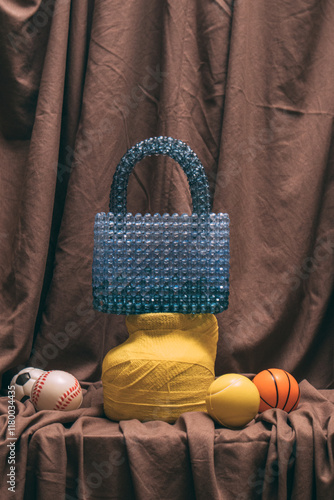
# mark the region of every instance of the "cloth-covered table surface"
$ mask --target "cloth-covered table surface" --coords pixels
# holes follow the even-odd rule
[[[52,411],[36,412],[31,402],[16,403],[15,437],[8,436],[7,415],[8,401],[6,397],[1,398],[1,482],[0,497],[30,500],[61,499],[72,500],[76,499],[205,500],[299,499],[334,499],[334,390],[316,390],[306,379],[300,383],[301,397],[298,409],[289,414],[281,410],[268,410],[259,415],[243,429],[231,430],[218,425],[204,412],[183,413],[174,424],[157,421],[142,422],[135,420],[111,421],[104,417],[102,383],[83,384],[85,395],[81,409],[66,412]],[[9,456],[10,444],[15,442],[15,493],[8,491]]]

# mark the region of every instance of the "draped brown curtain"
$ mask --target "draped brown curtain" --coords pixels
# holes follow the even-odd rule
[[[231,220],[231,269],[229,309],[218,316],[220,332],[215,375],[228,372],[255,373],[270,366],[284,368],[313,390],[334,388],[334,292],[334,153],[333,126],[334,104],[334,3],[330,0],[302,0],[274,2],[265,0],[145,0],[0,0],[0,295],[1,369],[4,392],[13,374],[24,366],[66,370],[88,385],[100,382],[102,361],[108,350],[128,338],[123,317],[93,311],[91,290],[94,214],[107,210],[110,187],[116,166],[125,151],[139,140],[158,135],[167,135],[186,141],[198,155],[208,175],[214,212],[228,212]],[[139,163],[129,181],[128,210],[134,213],[191,213],[191,200],[185,176],[172,160],[154,157]],[[55,455],[65,452],[63,443]]]
[[[220,333],[217,361],[217,374],[233,371],[253,373],[269,366],[279,366],[323,389],[333,384],[333,332],[334,202],[333,165],[334,61],[333,5],[331,1],[281,2],[273,8],[271,2],[238,0],[233,6],[224,0],[152,1],[50,1],[0,1],[1,24],[1,104],[0,127],[1,174],[0,247],[1,290],[1,372],[28,364],[45,368],[69,369],[82,380],[93,381],[100,379],[101,361],[108,350],[126,339],[124,318],[92,311],[91,276],[94,215],[108,209],[108,197],[114,171],[120,158],[135,142],[154,135],[167,135],[187,141],[199,156],[209,177],[214,211],[228,212],[231,219],[231,290],[229,310],[219,315]],[[129,212],[191,212],[191,201],[186,180],[180,168],[170,160],[155,158],[139,163],[131,177],[128,195]]]

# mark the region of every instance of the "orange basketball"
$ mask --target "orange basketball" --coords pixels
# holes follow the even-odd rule
[[[300,397],[300,388],[295,378],[285,370],[272,368],[274,369],[270,369],[264,370],[257,374],[252,381],[256,386],[260,394],[260,402],[259,413],[271,408],[278,408],[289,412],[295,410],[298,405]]]

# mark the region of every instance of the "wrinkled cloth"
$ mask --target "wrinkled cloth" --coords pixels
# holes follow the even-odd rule
[[[183,0],[124,2],[77,0],[14,2],[0,1],[0,65],[1,69],[0,170],[1,370],[11,370],[4,385],[17,370],[27,364],[47,369],[70,369],[80,380],[99,381],[104,354],[128,338],[123,317],[95,312],[92,308],[91,274],[94,214],[108,210],[109,191],[116,165],[127,149],[142,139],[163,133],[188,142],[203,163],[209,179],[214,211],[231,215],[231,273],[229,310],[217,316],[220,328],[216,372],[257,372],[266,367],[281,367],[319,388],[333,387],[333,311],[334,247],[332,118],[334,110],[333,80],[334,8],[331,1],[272,5],[267,0],[226,2],[222,0],[187,2]],[[144,159],[135,169],[128,187],[128,210],[132,212],[191,212],[191,201],[185,177],[177,164],[165,157]]]
[[[99,381],[104,354],[127,338],[124,317],[99,313],[92,309],[91,271],[93,252],[93,229],[95,213],[108,210],[109,193],[116,165],[127,149],[143,138],[164,134],[186,141],[201,159],[209,179],[214,212],[228,212],[231,220],[231,270],[229,310],[217,316],[220,328],[216,372],[256,372],[269,367],[280,367],[322,389],[333,387],[333,364],[334,194],[332,126],[334,107],[333,81],[334,5],[330,0],[273,4],[266,0],[229,2],[222,0],[188,1],[184,0],[152,1],[32,0],[29,4],[0,0],[0,161],[0,278],[1,370],[6,373],[4,388],[14,373],[27,364],[45,369],[70,369],[79,380]],[[191,201],[186,179],[178,165],[164,156],[145,159],[133,170],[128,189],[128,210],[132,212],[191,212]]]
[[[283,2],[231,0],[95,0],[0,0],[0,361],[3,395],[13,374],[25,366],[67,370],[89,385],[85,408],[67,414],[35,413],[31,403],[17,404],[17,497],[44,499],[51,493],[54,498],[77,498],[157,498],[196,498],[291,498],[296,499],[331,498],[333,468],[333,399],[334,259],[334,174],[333,124],[334,104],[334,4],[331,0]],[[220,326],[215,375],[228,372],[255,373],[272,366],[292,372],[305,393],[299,409],[289,416],[273,410],[242,431],[218,430],[204,413],[187,413],[175,423],[130,421],[117,424],[102,418],[101,369],[105,353],[126,340],[125,318],[92,310],[91,270],[93,251],[93,228],[95,213],[108,210],[109,193],[115,167],[126,150],[141,139],[162,134],[184,140],[197,153],[208,175],[214,212],[228,212],[231,220],[231,272],[229,309],[216,317]],[[174,162],[162,157],[144,160],[131,175],[128,191],[129,212],[191,213],[191,200],[184,174]],[[2,439],[5,435],[6,397],[1,403]],[[5,441],[0,450],[2,457],[1,471],[7,471]],[[1,498],[6,498],[7,487],[3,473]]]
[[[36,413],[30,401],[17,404],[16,431],[16,449],[17,465],[15,498],[7,491],[5,474],[1,474],[1,499],[43,500],[50,496],[61,499],[92,499],[185,500],[258,500],[284,500],[292,498],[296,500],[331,499],[334,489],[334,391],[318,391],[305,380],[301,384],[301,399],[298,409],[289,414],[281,410],[269,410],[259,415],[242,430],[224,429],[203,412],[183,413],[174,424],[158,421],[141,423],[137,420],[124,420],[118,423],[108,420],[103,413],[101,382],[86,385],[83,408],[67,412],[44,411]],[[0,464],[2,472],[7,470],[5,440],[7,427],[4,415],[0,419]],[[5,412],[7,401],[1,397],[1,413]]]

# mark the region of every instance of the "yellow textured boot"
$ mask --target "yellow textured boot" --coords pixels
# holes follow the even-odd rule
[[[127,316],[126,323],[129,334],[128,340],[108,352],[104,359],[102,369],[102,379],[104,398],[104,408],[106,416],[114,421],[133,419],[144,421],[151,420],[161,420],[172,423],[184,412],[195,411],[206,411],[205,398],[209,387],[215,378],[214,371],[218,337],[218,327],[216,317],[211,314],[186,315],[177,313],[157,313]]]

